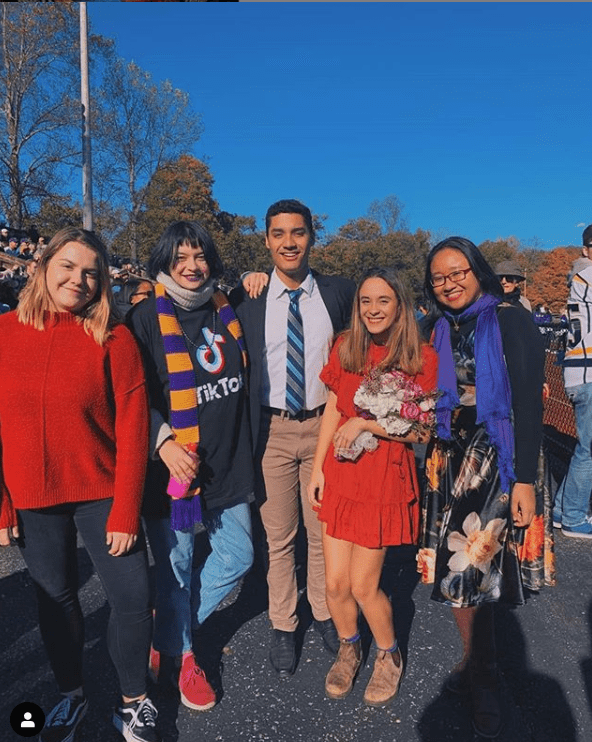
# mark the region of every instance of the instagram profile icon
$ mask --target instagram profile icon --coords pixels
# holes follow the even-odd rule
[[[45,715],[42,709],[38,705],[31,702],[24,702],[14,707],[10,716],[10,724],[14,732],[21,737],[31,737],[40,733],[45,723]]]

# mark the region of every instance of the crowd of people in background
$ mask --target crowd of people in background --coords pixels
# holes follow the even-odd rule
[[[396,635],[391,603],[379,584],[388,547],[416,545],[422,582],[433,584],[431,599],[452,608],[463,650],[445,685],[450,692],[470,696],[474,730],[483,738],[496,739],[504,726],[504,712],[494,635],[494,603],[523,604],[526,591],[554,584],[550,494],[543,462],[544,344],[521,289],[525,274],[514,260],[491,267],[470,240],[452,236],[432,247],[427,257],[423,303],[414,309],[409,291],[392,270],[375,266],[358,283],[310,270],[309,257],[315,238],[311,211],[290,198],[274,203],[266,213],[265,239],[272,267],[269,274],[247,274],[230,293],[220,283],[225,270],[209,232],[197,222],[179,221],[165,227],[145,266],[128,262],[110,266],[106,247],[91,231],[65,227],[46,244],[0,231],[0,292],[0,336],[0,373],[5,383],[0,403],[0,545],[18,544],[37,592],[40,631],[60,695],[41,735],[42,742],[71,740],[88,707],[82,668],[84,629],[76,576],[76,533],[80,534],[105,587],[111,610],[107,642],[121,691],[112,722],[128,742],[160,742],[156,709],[149,696],[148,678],[175,688],[187,708],[207,712],[218,698],[196,657],[196,632],[250,569],[254,559],[253,522],[265,537],[270,630],[269,663],[279,678],[289,678],[296,670],[296,536],[301,519],[307,538],[307,592],[315,629],[334,660],[323,689],[329,699],[344,700],[352,689],[361,663],[360,618],[366,619],[375,643],[374,669],[363,698],[366,705],[383,707],[397,695],[408,658]],[[592,228],[584,231],[583,259],[570,274],[567,392],[575,405],[580,442],[588,458],[577,451],[553,512],[555,525],[573,537],[590,538],[590,447],[587,288],[592,285]],[[212,550],[204,561],[193,558],[196,529],[205,529]],[[417,475],[413,444],[428,443],[424,480]],[[155,562],[156,594],[149,595],[147,538]],[[358,395],[363,388],[369,400],[383,393],[380,412]]]

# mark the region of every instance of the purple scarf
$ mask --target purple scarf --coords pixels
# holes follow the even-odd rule
[[[511,420],[512,406],[510,385],[503,352],[501,335],[496,308],[502,300],[485,293],[457,316],[446,312],[435,324],[434,347],[439,356],[438,377],[438,387],[442,394],[437,403],[436,410],[438,437],[451,440],[451,411],[460,404],[450,336],[450,325],[453,320],[460,324],[477,316],[474,345],[476,368],[476,422],[484,424],[492,444],[497,451],[501,488],[504,493],[510,493],[512,484],[516,479],[513,466],[514,448],[514,433]]]

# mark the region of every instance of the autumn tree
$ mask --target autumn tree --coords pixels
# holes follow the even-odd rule
[[[531,247],[525,247],[520,252],[520,264],[524,271],[525,275],[525,281],[521,286],[521,294],[530,300],[531,296],[531,281],[540,267],[547,253],[542,249]]]
[[[71,96],[71,92],[79,87],[77,46],[79,34],[77,14],[69,4],[7,3],[0,4],[1,21],[0,26],[0,205],[10,225],[15,228],[22,228],[26,215],[32,212],[43,198],[55,193],[66,165],[72,165],[76,154],[80,149],[80,141],[72,136],[80,122],[80,105]]]
[[[413,234],[405,230],[382,234],[378,223],[363,217],[346,223],[334,237],[330,238],[325,246],[313,249],[311,256],[311,265],[318,270],[330,274],[338,274],[351,278],[357,282],[367,270],[380,266],[395,268],[417,299],[421,295],[426,256],[429,250],[430,238],[429,231],[418,230]]]
[[[235,286],[243,272],[250,271],[257,271],[268,272],[272,265],[268,249],[265,244],[265,233],[257,229],[255,216],[243,216],[222,212],[219,216],[219,221],[223,231],[217,234],[216,243],[225,268],[224,281],[229,286]]]
[[[173,161],[166,163],[154,174],[146,188],[143,207],[138,222],[138,232],[140,244],[139,255],[144,260],[167,224],[180,220],[197,220],[207,228],[213,238],[226,269],[224,279],[227,284],[234,285],[242,273],[249,270],[268,270],[270,265],[269,255],[265,245],[265,235],[257,230],[255,217],[238,215],[221,210],[213,194],[214,179],[206,164],[190,155],[184,154]],[[118,250],[125,250],[126,239],[124,234],[115,242]]]
[[[340,227],[335,238],[339,240],[354,241],[367,243],[377,241],[381,234],[381,229],[379,224],[375,220],[364,217],[361,217],[350,220]]]
[[[529,288],[528,297],[533,307],[543,304],[553,313],[564,313],[568,294],[567,277],[572,267],[574,260],[581,256],[581,250],[571,247],[559,247],[545,254],[540,266],[532,278]]]
[[[142,208],[138,215],[137,221],[138,257],[146,259],[151,249],[167,225],[178,220],[195,220],[201,222],[213,235],[221,230],[216,216],[220,210],[212,191],[214,179],[206,164],[190,155],[184,154],[176,159],[165,163],[153,174],[144,191]],[[118,251],[127,252],[130,235],[126,232],[118,237],[117,242]]]
[[[146,188],[151,179],[160,168],[191,149],[200,136],[202,128],[200,118],[191,108],[188,94],[174,87],[170,81],[154,82],[150,75],[133,62],[128,63],[112,54],[104,73],[104,80],[96,97],[97,109],[95,117],[95,168],[113,189],[110,198],[116,198],[126,209],[128,220],[126,234],[128,254],[134,259],[138,256],[140,237],[138,229],[141,213],[145,205]]]
[[[519,253],[520,247],[520,241],[516,238],[512,236],[507,238],[498,238],[495,240],[487,240],[479,244],[479,249],[489,264],[494,269],[499,262],[511,260],[519,263],[522,267]]]
[[[396,195],[392,194],[383,198],[372,201],[368,209],[367,217],[379,224],[383,233],[388,234],[397,231],[402,231],[407,230],[407,224],[403,215],[404,209],[404,205]]]

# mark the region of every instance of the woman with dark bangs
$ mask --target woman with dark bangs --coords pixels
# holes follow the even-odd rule
[[[503,715],[500,702],[494,635],[493,603],[501,601],[515,605],[525,603],[520,557],[523,531],[535,518],[535,487],[542,431],[542,397],[544,354],[541,338],[529,315],[520,308],[503,303],[503,289],[495,274],[472,241],[454,236],[435,245],[428,255],[424,289],[431,302],[432,340],[439,357],[438,376],[437,433],[426,458],[427,485],[422,522],[425,528],[417,564],[425,582],[434,582],[432,599],[452,607],[463,645],[463,656],[445,685],[453,693],[472,695],[473,726],[478,734],[491,740],[501,733]]]
[[[362,611],[371,629],[377,648],[374,669],[364,695],[364,703],[382,707],[396,696],[403,673],[403,661],[395,634],[390,601],[379,585],[387,547],[391,545],[416,544],[419,534],[419,492],[412,443],[420,440],[417,432],[410,432],[404,437],[392,436],[375,420],[360,416],[353,399],[369,369],[385,373],[396,370],[415,382],[427,393],[433,392],[436,384],[436,356],[432,348],[422,342],[408,291],[393,270],[377,269],[369,272],[359,284],[354,301],[351,328],[339,337],[320,376],[330,389],[322,421],[308,492],[309,499],[322,524],[326,577],[327,603],[340,638],[338,657],[326,677],[325,691],[328,698],[341,699],[350,693],[361,662],[361,645],[358,630],[358,611]],[[376,450],[366,450],[356,461],[337,459],[365,431],[375,436]]]
[[[151,455],[146,482],[144,513],[148,536],[156,564],[156,596],[155,629],[150,664],[152,675],[174,683],[185,707],[204,712],[216,705],[216,694],[196,660],[193,649],[193,634],[237,585],[253,563],[250,510],[253,497],[253,469],[244,380],[247,359],[240,324],[217,282],[224,270],[210,233],[198,222],[178,221],[167,227],[152,252],[148,266],[155,293],[132,309],[127,320],[140,345],[146,370],[151,413]],[[193,564],[195,527],[200,522],[205,528],[212,551],[202,564]]]
[[[58,232],[41,255],[38,268],[25,287],[17,310],[0,317],[0,372],[4,385],[0,401],[0,437],[2,449],[0,504],[0,546],[16,539],[36,590],[41,634],[62,699],[48,715],[41,736],[42,742],[60,742],[73,739],[77,727],[87,711],[88,702],[83,689],[82,662],[85,623],[78,598],[77,537],[79,533],[105,589],[111,609],[107,645],[119,678],[123,699],[113,715],[113,723],[128,741],[160,742],[155,726],[156,710],[146,694],[147,672],[152,624],[149,596],[146,547],[140,526],[140,511],[146,463],[148,432],[148,404],[140,353],[127,327],[117,323],[110,286],[106,248],[93,233],[70,226]]]

